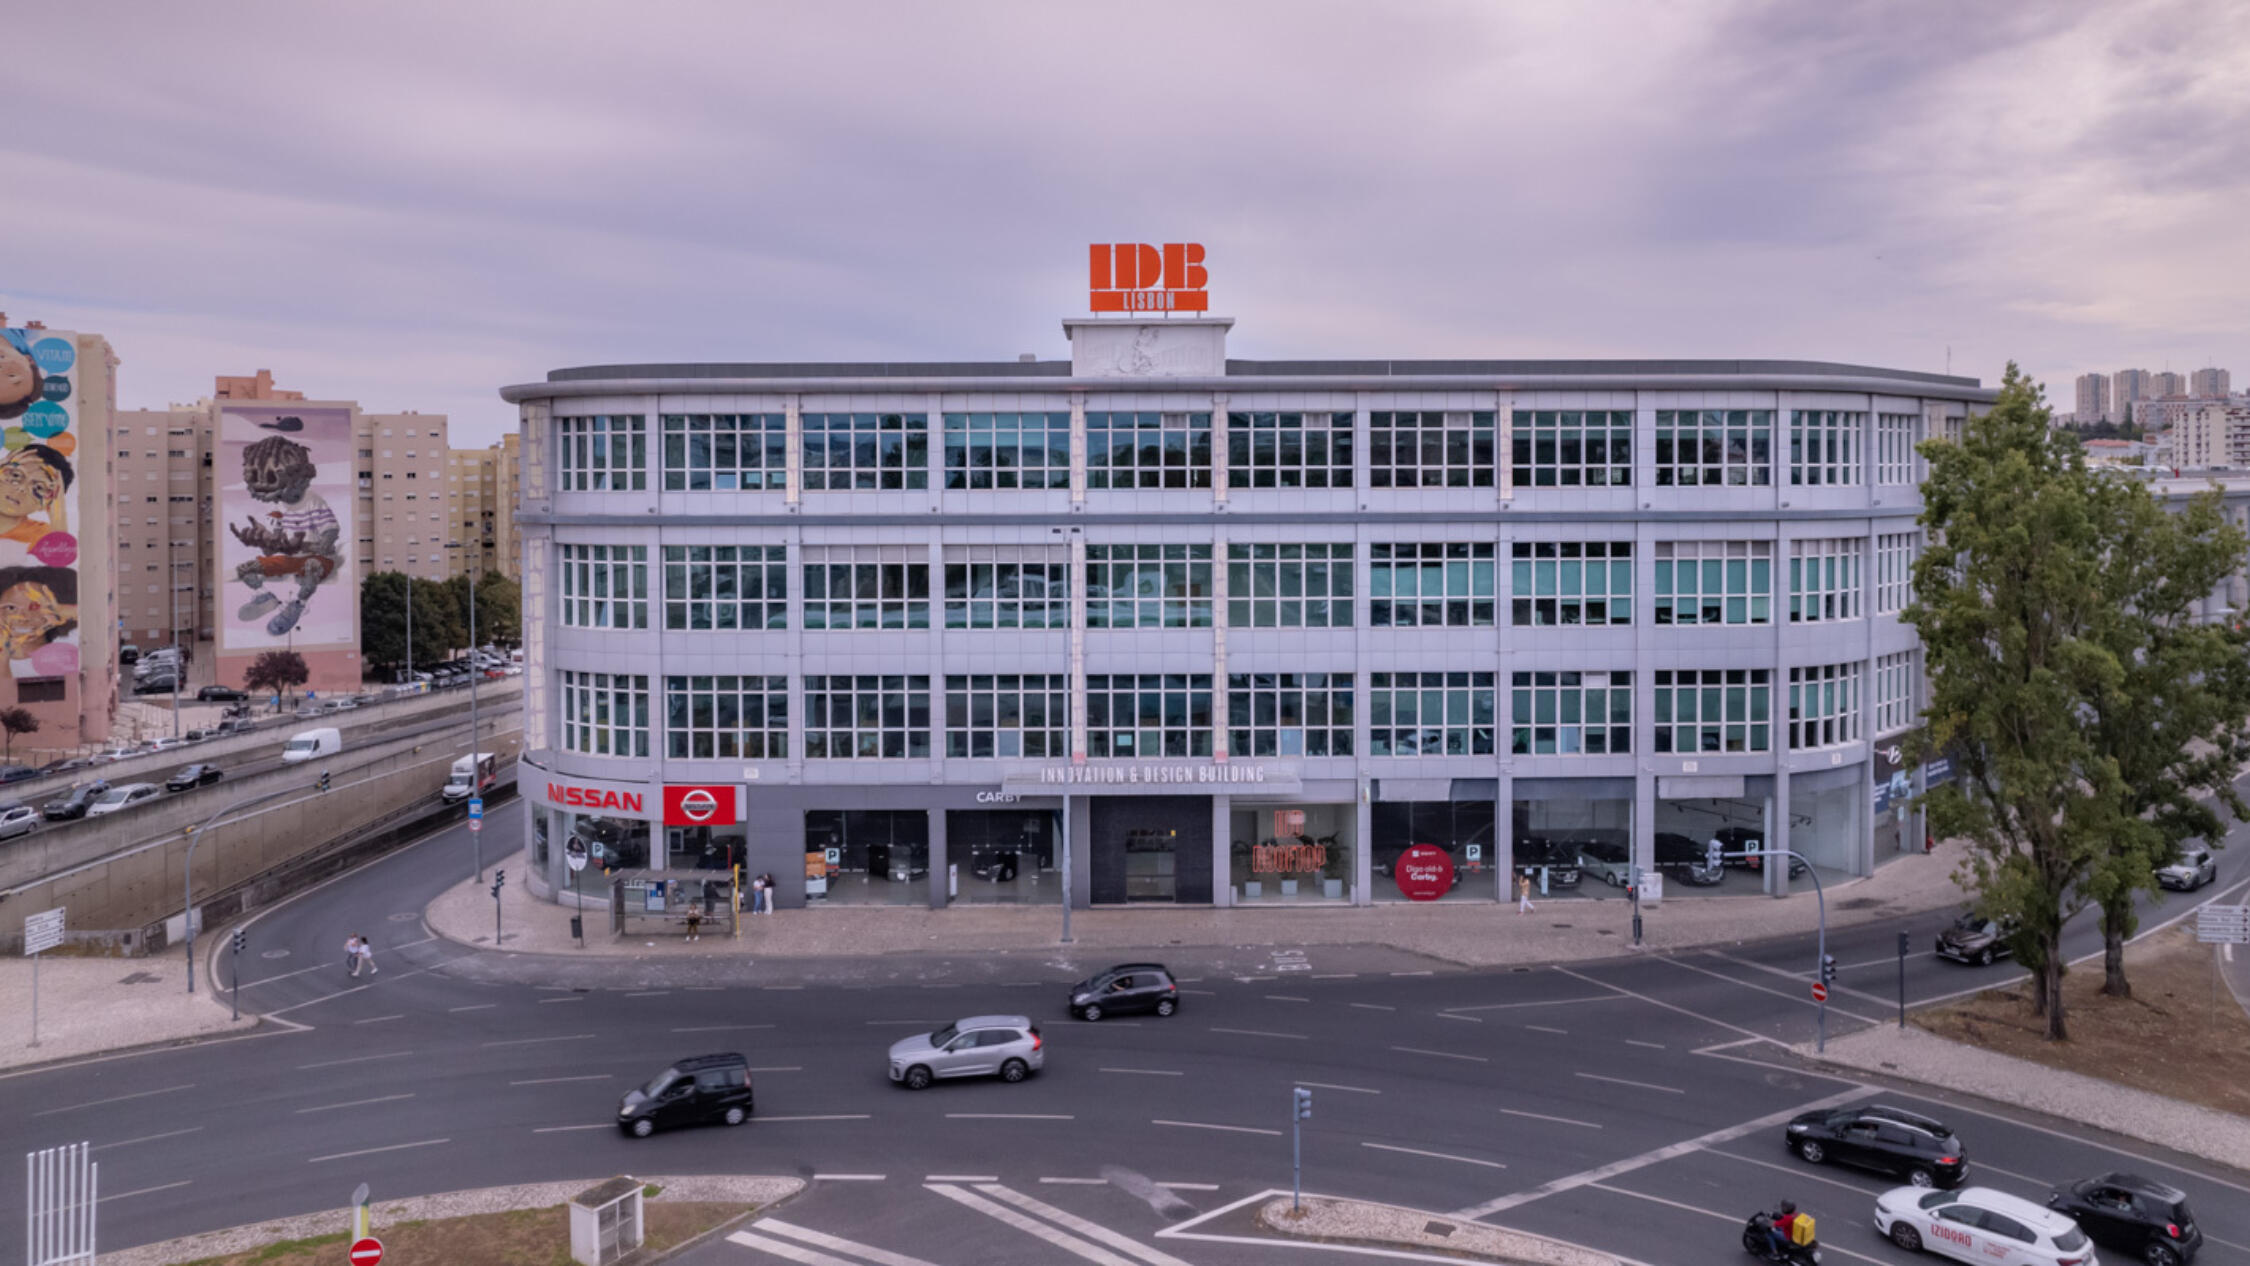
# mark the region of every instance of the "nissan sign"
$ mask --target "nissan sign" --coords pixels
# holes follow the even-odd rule
[[[666,785],[663,796],[664,824],[668,826],[726,826],[741,821],[741,788],[730,785]]]

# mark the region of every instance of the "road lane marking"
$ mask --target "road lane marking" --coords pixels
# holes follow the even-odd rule
[[[288,979],[311,972],[330,968],[334,965],[324,962],[289,972],[262,978],[248,982],[240,982],[239,988],[255,988],[262,985]]]
[[[1549,1026],[1527,1024],[1522,1027],[1530,1030],[1567,1036],[1568,1030]]]
[[[1455,1211],[1452,1216],[1473,1221],[1565,1191],[1590,1185],[1718,1143],[1728,1142],[1787,1122],[1801,1113],[1839,1106],[1865,1097],[1868,1092],[1865,1086],[1854,1085],[1849,1089],[1631,1157]]]
[[[1983,1173],[1991,1173],[2017,1180],[2042,1189],[2053,1189],[2059,1184],[1995,1166],[1981,1160],[1977,1164],[1978,1172]]]
[[[448,1137],[352,1151],[309,1158],[308,1163],[321,1163],[330,1161],[432,1146],[449,1144],[451,1140]]]
[[[1359,973],[1316,973],[1307,978],[1314,979],[1356,979]]]
[[[743,1024],[685,1027],[670,1029],[674,1033],[701,1033],[771,1029],[776,1026],[770,1023]]]
[[[1042,1177],[1038,1181],[1044,1184],[1057,1185],[1109,1185],[1106,1178],[1056,1177]]]
[[[1156,1125],[1262,1135],[1278,1137],[1283,1131],[1274,1129],[1160,1119],[1153,1119],[1151,1124]]]
[[[1209,1032],[1292,1040],[1309,1040],[1306,1035],[1278,1032],[1218,1027],[1212,1027]]]
[[[1616,986],[1562,967],[1555,967],[1557,972],[1594,986],[1613,990],[1617,995],[1632,998],[1733,1032],[1753,1041],[1769,1040],[1765,1036],[1739,1026],[1701,1014],[1684,1007],[1659,1000],[1648,995]]]
[[[1268,1000],[1298,1003],[1309,1003],[1311,999],[1303,997],[1288,995],[1275,995],[1269,994],[1263,996]]]
[[[1455,1006],[1446,1008],[1446,1012],[1463,1012],[1531,1008],[1618,1000],[1626,995],[1618,993],[1607,993],[1593,996],[1533,1001]]]
[[[1421,1156],[1505,1170],[1508,1166],[1503,1163],[1401,1146],[1370,1142],[1361,1142],[1363,1147],[1379,1150]]]
[[[593,1074],[571,1076],[516,1080],[507,1083],[512,1086],[538,1085],[593,1081],[613,1080],[622,1074]]]
[[[1482,1023],[1481,1018],[1472,1016],[1453,1014],[1446,1012],[1437,1013],[1438,1018],[1460,1021]]]
[[[1598,1190],[1631,1197],[1681,1210],[1700,1214],[1738,1225],[1744,1220],[1733,1214],[1716,1211],[1598,1182],[1586,1184]],[[1879,1266],[1887,1266],[1883,1261],[1836,1245],[1831,1241],[1821,1241],[1820,1248],[1823,1253],[1835,1253]]]
[[[1073,1115],[1066,1114],[1006,1113],[946,1113],[947,1119],[996,1120],[1050,1120],[1069,1121],[1075,1119]]]
[[[1658,961],[1743,988],[1785,999],[1808,1009],[1816,1005],[1807,994],[1782,990],[1754,983],[1673,957],[1659,957]],[[1871,1025],[1881,1025],[1882,1020],[1847,1010],[1836,1001],[1826,1004],[1828,1012]],[[1723,955],[1714,955],[1725,961],[1734,961]]]
[[[416,1053],[412,1051],[400,1051],[316,1062],[297,1066],[299,1071],[348,1065],[411,1056]]]
[[[623,997],[649,997],[668,996],[671,990],[653,990],[651,991],[638,991],[624,992]]]
[[[920,1027],[936,1025],[942,1023],[936,1020],[916,1019],[904,1020],[869,1020],[862,1022],[868,1026],[911,1026]]]
[[[582,1003],[585,999],[577,996],[554,998],[537,1000],[541,1005]]]
[[[1382,1090],[1338,1084],[1314,1082],[1310,1081],[1297,1081],[1294,1085],[1306,1087],[1331,1090],[1343,1092],[1376,1095],[1382,1094]]]
[[[197,1126],[162,1133],[117,1141],[93,1146],[90,1151],[97,1152],[108,1148],[117,1147],[181,1136],[187,1134],[198,1132],[206,1127]]]
[[[752,1231],[763,1230],[821,1248],[834,1249],[878,1266],[933,1266],[926,1261],[845,1239],[769,1217],[752,1224]],[[748,1241],[760,1238],[753,1235],[745,1239],[745,1232],[729,1236],[730,1241],[758,1247]]]
[[[1189,1266],[1189,1264],[1108,1228],[1004,1186],[993,1184],[979,1186],[978,1191],[1036,1215],[1090,1240],[1118,1249],[1152,1266]]]
[[[816,1173],[812,1176],[815,1181],[885,1181],[886,1175],[881,1174],[852,1173]]]
[[[1390,1012],[1395,1012],[1398,1007],[1390,1005],[1353,1002],[1348,1005],[1354,1008]]]
[[[563,1035],[491,1041],[479,1044],[484,1048],[502,1047],[551,1042],[578,1040],[591,1040],[598,1035],[592,1033]]]
[[[1625,1044],[1632,1045],[1649,1049],[1662,1050],[1668,1049],[1665,1044],[1632,1039],[1625,1039]]]
[[[356,1025],[363,1025],[379,1023],[405,1018],[403,1013],[360,1019],[352,1022]]]
[[[1777,1171],[1799,1178],[1809,1179],[1847,1190],[1863,1198],[1883,1194],[1880,1190],[1872,1192],[1855,1184],[1813,1172],[1808,1165],[1783,1165],[1713,1148],[1705,1148],[1706,1154]]]
[[[1489,1062],[1488,1057],[1395,1045],[1388,1048],[1394,1051],[1471,1062]]]
[[[1599,1130],[1606,1127],[1598,1123],[1526,1111],[1500,1108],[1499,1112],[1508,1115]]]
[[[1686,1094],[1684,1089],[1656,1084],[1600,1075],[1584,1072],[1575,1072],[1574,1076],[1583,1079],[1638,1088],[1672,1094]]]
[[[935,1174],[925,1176],[924,1183],[996,1183],[1000,1179],[995,1175],[962,1175]]]
[[[192,1185],[193,1180],[182,1180],[174,1182],[101,1196],[97,1199],[98,1204]]]
[[[1172,1076],[1176,1077],[1185,1075],[1183,1071],[1114,1067],[1100,1067],[1099,1071],[1107,1073],[1147,1075]]]
[[[749,1072],[764,1072],[769,1073],[802,1071],[802,1066],[751,1066],[745,1070]]]
[[[1209,1183],[1170,1182],[1160,1182],[1153,1184],[1157,1187],[1170,1190],[1217,1191],[1220,1185]]]
[[[409,1092],[375,1098],[302,1108],[295,1110],[295,1114],[307,1114],[402,1100],[415,1097],[414,1093]]]
[[[616,1128],[614,1123],[604,1123],[596,1124],[533,1128],[532,1133],[538,1133],[569,1132],[591,1130],[612,1129]]]
[[[1898,1097],[1914,1099],[1953,1113],[1963,1113],[1998,1121],[2148,1164],[2161,1167],[2250,1195],[2250,1187],[2213,1176],[2205,1170],[2198,1170],[2109,1144],[2097,1143],[2085,1138],[2071,1135],[2004,1114],[1981,1110],[1962,1104],[1938,1100],[1929,1096],[1901,1091],[1893,1091]],[[2096,951],[2090,958],[2099,956],[2100,951]]]
[[[1205,996],[1217,996],[1217,992],[1213,990],[1182,988],[1178,991],[1184,994],[1193,994]]]
[[[494,1008],[499,1004],[493,1003],[473,1004],[448,1008],[448,1014]]]
[[[937,1184],[924,1188],[985,1216],[1043,1240],[1060,1249],[1101,1266],[1137,1266],[1132,1260],[1109,1252],[1099,1246],[1071,1235],[1018,1211],[956,1186]]]
[[[1394,977],[1425,977],[1435,974],[1430,970],[1420,970],[1418,971],[1394,971],[1388,974]]]
[[[44,1110],[32,1114],[34,1118],[58,1114],[84,1108],[146,1098],[195,1088],[193,1083],[138,1092]]]
[[[808,1114],[804,1115],[758,1116],[757,1120],[770,1123],[775,1122],[860,1120],[870,1119],[870,1114]],[[826,1177],[820,1174],[815,1177]]]

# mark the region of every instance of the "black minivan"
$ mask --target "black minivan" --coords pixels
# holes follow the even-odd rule
[[[1179,1004],[1179,988],[1166,967],[1153,963],[1128,963],[1115,966],[1073,986],[1069,993],[1068,1011],[1075,1018],[1098,1022],[1106,1015],[1134,1012],[1151,1012],[1159,1016],[1172,1016]]]
[[[723,1053],[679,1060],[642,1087],[629,1091],[620,1102],[617,1120],[619,1129],[636,1137],[646,1137],[659,1128],[716,1123],[734,1126],[742,1124],[753,1112],[753,1095],[746,1058],[738,1053]]]

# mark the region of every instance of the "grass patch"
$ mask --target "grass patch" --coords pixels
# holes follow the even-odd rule
[[[447,1263],[451,1266],[573,1266],[569,1248],[568,1205],[378,1226],[373,1234],[384,1244],[386,1261]],[[731,1203],[655,1202],[645,1204],[645,1248],[659,1252],[675,1247],[746,1211],[749,1206]],[[201,1259],[186,1266],[332,1266],[343,1258],[339,1249],[349,1238],[344,1232],[271,1244],[239,1253]]]

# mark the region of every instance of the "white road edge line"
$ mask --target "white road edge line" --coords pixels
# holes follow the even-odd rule
[[[1306,1035],[1269,1031],[1216,1027],[1211,1027],[1209,1032],[1292,1040],[1310,1040]]]
[[[1574,1076],[1583,1079],[1638,1088],[1672,1094],[1686,1094],[1685,1089],[1589,1073],[1575,1071]]]
[[[1382,1090],[1329,1083],[1324,1083],[1308,1081],[1297,1081],[1295,1085],[1313,1088],[1332,1090],[1343,1092],[1376,1095],[1383,1094]]]
[[[592,1033],[563,1035],[491,1041],[479,1044],[484,1048],[505,1047],[542,1043],[575,1040],[591,1040],[598,1035]]]
[[[1192,1122],[1164,1119],[1152,1119],[1151,1124],[1156,1125],[1261,1135],[1279,1137],[1283,1132],[1277,1129]]]
[[[1066,1114],[1008,1113],[946,1113],[946,1119],[995,1120],[1023,1120],[1068,1121],[1075,1120],[1074,1116]]]
[[[1278,1189],[1268,1189],[1234,1201],[1177,1224],[1161,1228],[1154,1233],[1155,1238],[1189,1240],[1211,1243],[1285,1247],[1308,1251],[1337,1252],[1392,1260],[1436,1263],[1459,1266],[1461,1257],[1399,1249],[1379,1248],[1305,1241],[1276,1241],[1268,1238],[1219,1234],[1195,1230],[1204,1224],[1234,1213],[1244,1207],[1290,1193]],[[1614,1255],[1620,1266],[1652,1266],[1639,1259]],[[1449,1215],[1430,1213],[1431,1217],[1444,1217]]]
[[[506,1084],[513,1086],[556,1084],[592,1081],[612,1080],[622,1074],[592,1074],[557,1077],[516,1080],[511,1080]]]
[[[123,1146],[181,1136],[203,1130],[203,1125],[183,1129],[96,1145],[87,1150],[97,1152],[107,1148]]]
[[[816,1173],[811,1177],[816,1181],[884,1181],[887,1176],[880,1174],[850,1173]]]
[[[416,1053],[412,1051],[401,1051],[316,1062],[297,1066],[300,1071],[347,1065],[410,1056]]]
[[[415,1094],[411,1092],[355,1101],[313,1106],[295,1110],[295,1114],[301,1115],[402,1100],[414,1098]]]
[[[976,1212],[1043,1240],[1056,1247],[1100,1266],[1138,1266],[1132,1260],[1118,1256],[1097,1245],[1073,1236],[1024,1214],[957,1186],[934,1184],[925,1188]]]
[[[848,1253],[878,1266],[933,1266],[926,1261],[845,1239],[769,1217],[752,1223],[752,1231],[762,1229],[819,1247]],[[729,1240],[741,1241],[736,1235]]]
[[[1754,1041],[1768,1040],[1762,1035],[1736,1025],[1701,1014],[1687,1008],[1651,997],[1645,994],[1610,984],[1560,966],[1553,969],[1559,973],[1598,987],[1610,989],[1619,995],[1653,1005],[1741,1035],[1744,1039]]]
[[[861,1120],[870,1119],[870,1114],[809,1114],[805,1115],[759,1116],[756,1120],[769,1123],[782,1122]],[[823,1175],[814,1175],[818,1177],[834,1177]]]
[[[1177,1077],[1185,1075],[1183,1071],[1114,1067],[1099,1067],[1100,1072],[1122,1074],[1172,1076]]]
[[[539,1133],[569,1132],[616,1128],[612,1122],[596,1124],[543,1127],[536,1127],[530,1132]]]
[[[1433,1057],[1474,1062],[1489,1062],[1488,1057],[1433,1050],[1429,1049],[1394,1045],[1388,1048],[1395,1051]]]
[[[1452,1154],[1381,1143],[1362,1141],[1361,1146],[1373,1149],[1432,1158],[1498,1169],[1509,1168],[1505,1163],[1466,1157]]]
[[[1599,1130],[1605,1128],[1603,1124],[1550,1115],[1503,1108],[1499,1108],[1499,1112],[1508,1115]]]
[[[138,1092],[48,1109],[31,1114],[35,1118],[59,1114],[84,1108],[128,1101],[195,1088],[193,1083]]]
[[[309,1158],[308,1163],[321,1163],[329,1161],[424,1147],[449,1144],[451,1140],[447,1138],[434,1139],[352,1151]]]
[[[175,1182],[106,1195],[98,1197],[97,1204],[192,1185],[193,1180],[182,1180]]]
[[[978,1185],[978,1191],[1034,1214],[1098,1243],[1106,1244],[1153,1266],[1190,1266],[1186,1262],[1117,1232],[1002,1185]]]

